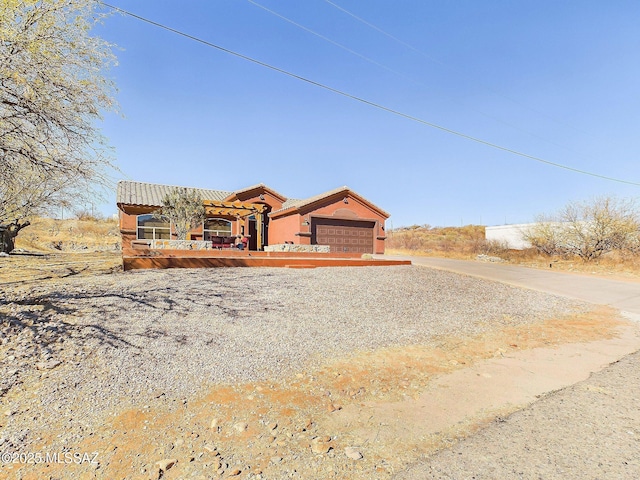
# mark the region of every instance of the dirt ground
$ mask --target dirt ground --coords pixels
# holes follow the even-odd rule
[[[112,252],[70,253],[43,253],[39,252],[19,254],[14,254],[7,258],[0,259],[0,285],[5,286],[32,284],[44,281],[60,281],[64,278],[74,276],[106,274],[122,270],[122,258],[120,252]]]
[[[344,479],[390,478],[415,461],[456,443],[496,419],[521,409],[546,392],[573,383],[618,358],[599,357],[595,352],[612,348],[620,356],[640,348],[637,324],[627,322],[614,311],[604,307],[569,318],[557,318],[526,326],[504,326],[481,337],[443,337],[434,345],[379,349],[331,359],[315,358],[297,374],[275,381],[209,386],[193,397],[180,400],[168,397],[162,390],[134,401],[134,406],[112,412],[99,429],[73,447],[77,452],[96,452],[98,463],[29,465],[8,464],[0,472],[6,478],[34,479],[51,478],[263,478]],[[105,274],[119,270],[118,254],[93,254],[52,254],[42,257],[12,257],[10,263],[0,263],[0,284],[3,288],[43,281],[63,284],[67,276]],[[492,376],[514,377],[541,364],[533,351],[558,356],[556,365],[576,365],[576,355],[586,367],[573,375],[566,373],[558,383],[532,385],[528,391],[522,381],[508,386],[500,383],[490,387],[483,402],[473,393],[464,398],[463,392],[475,392],[474,379],[481,383]],[[501,362],[496,374],[484,369],[487,361]],[[49,438],[40,438],[43,452],[58,432],[52,430]],[[37,395],[39,384],[34,380],[25,394]],[[472,375],[458,381],[456,389],[451,375]],[[459,409],[439,416],[454,404]],[[561,357],[561,346],[571,346]],[[506,389],[516,394],[500,396]],[[20,403],[20,398],[11,397],[11,402]],[[512,363],[514,358],[527,364]],[[542,381],[534,375],[533,383]]]

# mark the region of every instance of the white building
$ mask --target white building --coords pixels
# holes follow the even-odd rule
[[[523,232],[535,224],[531,223],[526,224],[519,224],[495,226],[485,227],[485,238],[490,241],[494,240],[506,244],[508,248],[520,250],[532,247],[528,242],[523,239]]]

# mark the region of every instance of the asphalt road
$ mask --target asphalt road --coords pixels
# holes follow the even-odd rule
[[[640,478],[640,463],[637,452],[640,435],[640,418],[637,401],[640,390],[640,351],[623,358],[575,385],[552,392],[505,419],[499,419],[456,444],[416,463],[393,478],[399,480],[488,480],[501,479],[590,480]],[[622,311],[629,318],[640,322],[640,282],[611,280],[597,277],[485,262],[423,257],[400,257],[410,259],[415,264],[483,278],[599,304],[609,305]]]
[[[497,263],[440,258],[409,256],[405,257],[385,256],[385,258],[395,258],[410,259],[413,264],[442,269],[501,282],[517,286],[564,296],[597,304],[609,305],[622,311],[636,315],[640,315],[640,282],[611,280],[598,277],[516,266]]]

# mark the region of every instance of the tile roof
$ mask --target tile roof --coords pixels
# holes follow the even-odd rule
[[[292,208],[299,208],[325,198],[334,194],[345,191],[349,191],[349,189],[346,185],[311,197],[304,199],[288,199],[282,206],[282,208],[272,213],[280,212]]]
[[[288,198],[283,195],[272,189],[263,183],[258,184],[254,185],[244,188],[236,190],[231,193],[237,196],[245,192],[249,192],[253,190],[259,189],[263,189],[277,197],[279,197],[285,200]]]
[[[283,210],[290,209],[288,208],[294,207],[301,203],[302,203],[306,200],[303,199],[288,199],[282,204],[282,208],[278,211]]]
[[[287,200],[279,210],[271,212],[270,215],[274,215],[287,210],[294,209],[299,209],[331,196],[342,193],[348,194],[362,201],[388,218],[390,215],[385,211],[352,190],[347,186],[343,186],[305,199],[297,200],[291,199]]]
[[[269,188],[262,184],[249,187],[234,191],[227,191],[165,185],[121,180],[117,184],[116,203],[119,204],[149,206],[161,206],[163,198],[174,188],[184,188],[199,192],[203,200],[208,200],[223,201],[233,194],[250,190],[259,187]],[[296,208],[300,208],[341,192],[346,192],[356,196],[388,217],[390,215],[367,200],[361,197],[346,186],[337,188],[305,199],[286,199],[283,204],[281,209],[271,212],[273,214]]]
[[[268,188],[264,183],[261,183],[233,191],[232,193],[238,194],[260,188]]]
[[[153,206],[162,206],[162,200],[169,192],[175,188],[184,188],[197,191],[204,200],[211,200],[222,201],[233,192],[189,187],[183,187],[121,180],[117,183],[116,203],[121,204]]]

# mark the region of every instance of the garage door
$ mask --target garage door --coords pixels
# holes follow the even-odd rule
[[[329,245],[331,253],[373,253],[374,245],[374,222],[330,219],[312,219],[312,244],[325,245]]]

